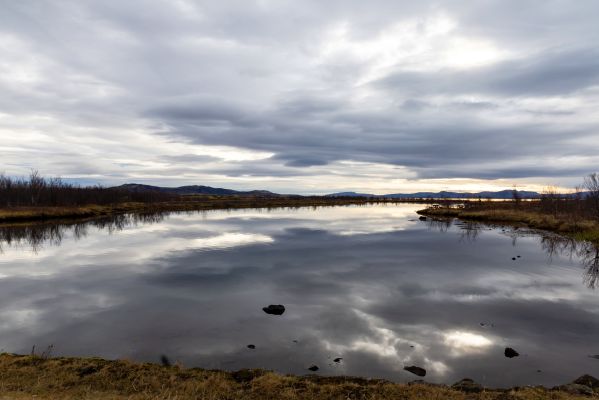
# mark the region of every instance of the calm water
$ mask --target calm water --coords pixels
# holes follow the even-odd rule
[[[0,348],[9,352],[24,353],[54,345],[54,354],[158,361],[162,353],[189,366],[230,369],[257,367],[304,375],[311,364],[319,365],[321,374],[346,374],[408,381],[418,378],[401,369],[407,364],[426,367],[428,381],[450,383],[467,376],[490,386],[564,383],[584,373],[599,375],[599,359],[588,357],[599,353],[599,292],[593,288],[599,271],[596,249],[532,232],[449,223],[418,221],[415,212],[421,204],[310,209],[221,211],[136,218],[127,217],[88,224],[0,230]],[[270,304],[284,304],[288,310],[280,317],[265,314],[261,308]],[[522,356],[509,360],[502,355],[506,345],[515,348]],[[343,357],[339,365],[331,359]]]

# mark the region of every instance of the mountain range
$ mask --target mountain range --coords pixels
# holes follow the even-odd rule
[[[490,198],[497,199],[513,199],[513,190],[503,190],[501,191],[485,191],[472,193],[452,192],[447,191],[433,192],[400,193],[379,195],[351,192],[340,192],[327,195],[329,197],[367,197],[390,198],[432,198],[439,199],[443,198],[462,199]],[[517,191],[521,198],[530,199],[539,198],[542,196],[538,193],[533,191]]]
[[[240,191],[229,189],[198,185],[194,185],[175,187],[164,187],[140,184],[130,183],[115,187],[117,188],[137,192],[149,191],[180,195],[228,195],[247,196],[270,197],[281,196],[278,194],[264,190]]]
[[[164,187],[133,183],[129,183],[116,187],[118,188],[136,192],[150,191],[181,195],[226,195],[247,196],[270,197],[282,196],[283,195],[265,190],[259,190],[243,191],[199,185],[192,185],[176,187]],[[513,198],[513,190],[502,190],[500,191],[493,191],[471,192],[467,193],[446,191],[434,192],[398,193],[379,195],[364,193],[359,193],[350,191],[334,193],[325,195],[325,197],[362,197],[406,199],[422,198],[449,199],[474,199],[478,198],[509,199]],[[538,192],[530,191],[518,191],[521,198],[528,199],[540,198],[542,196]]]

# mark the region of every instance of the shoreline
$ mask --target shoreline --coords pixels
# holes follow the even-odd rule
[[[68,220],[100,218],[129,213],[147,213],[224,210],[256,208],[284,208],[359,205],[412,203],[417,204],[430,203],[430,200],[411,199],[385,199],[329,197],[279,197],[267,198],[226,196],[218,197],[211,196],[203,198],[194,198],[186,200],[150,203],[121,203],[109,205],[93,205],[65,207],[64,206],[50,207],[43,206],[37,207],[22,207],[0,208],[0,224],[22,222],[43,222],[51,220],[70,219]]]
[[[580,241],[587,241],[599,247],[599,222],[588,219],[573,220],[567,216],[556,216],[532,210],[525,210],[498,208],[487,208],[463,209],[445,207],[435,208],[428,208],[416,211],[419,215],[431,218],[439,217],[444,218],[456,218],[466,221],[514,226],[542,230],[565,236]]]
[[[394,383],[386,380],[355,377],[307,375],[301,376],[283,375],[260,369],[248,369],[232,372],[185,367],[179,364],[171,365],[166,358],[162,365],[151,363],[139,363],[126,360],[107,360],[100,358],[62,357],[52,357],[48,354],[36,355],[21,355],[2,353],[0,357],[0,399],[96,399],[100,400],[115,399],[280,399],[305,399],[318,400],[323,399],[427,399],[484,400],[529,399],[580,399],[599,395],[599,380],[587,375],[579,378],[573,382],[552,388],[527,386],[504,389],[485,388],[470,380],[464,379],[452,385],[434,384],[419,380],[408,383]]]

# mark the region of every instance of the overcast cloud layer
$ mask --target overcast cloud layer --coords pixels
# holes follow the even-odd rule
[[[599,3],[593,0],[569,1],[333,1],[70,1],[20,2],[0,0],[0,172],[19,176],[34,168],[46,175],[59,175],[85,182],[111,184],[141,182],[164,185],[199,184],[237,188],[263,188],[281,192],[313,193],[352,190],[380,193],[447,189],[480,190],[518,186],[537,190],[547,184],[574,186],[597,167],[599,159],[599,31]]]

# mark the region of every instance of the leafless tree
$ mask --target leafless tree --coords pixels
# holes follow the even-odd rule
[[[560,209],[560,205],[561,197],[558,189],[554,186],[550,186],[545,188],[541,194],[540,204],[543,212],[552,214],[556,217]]]
[[[520,193],[517,189],[515,185],[514,184],[512,191],[512,198],[514,202],[515,207],[518,209],[521,203],[522,197]]]
[[[584,180],[583,186],[587,191],[586,197],[586,201],[589,205],[589,210],[595,218],[599,219],[599,173],[590,173]]]
[[[59,178],[44,178],[35,170],[26,178],[13,178],[0,173],[0,207],[63,206],[80,206],[90,204],[114,204],[122,202],[151,202],[169,200],[172,196],[156,191],[135,191],[118,188],[106,188],[99,186],[83,187],[65,182]]]

